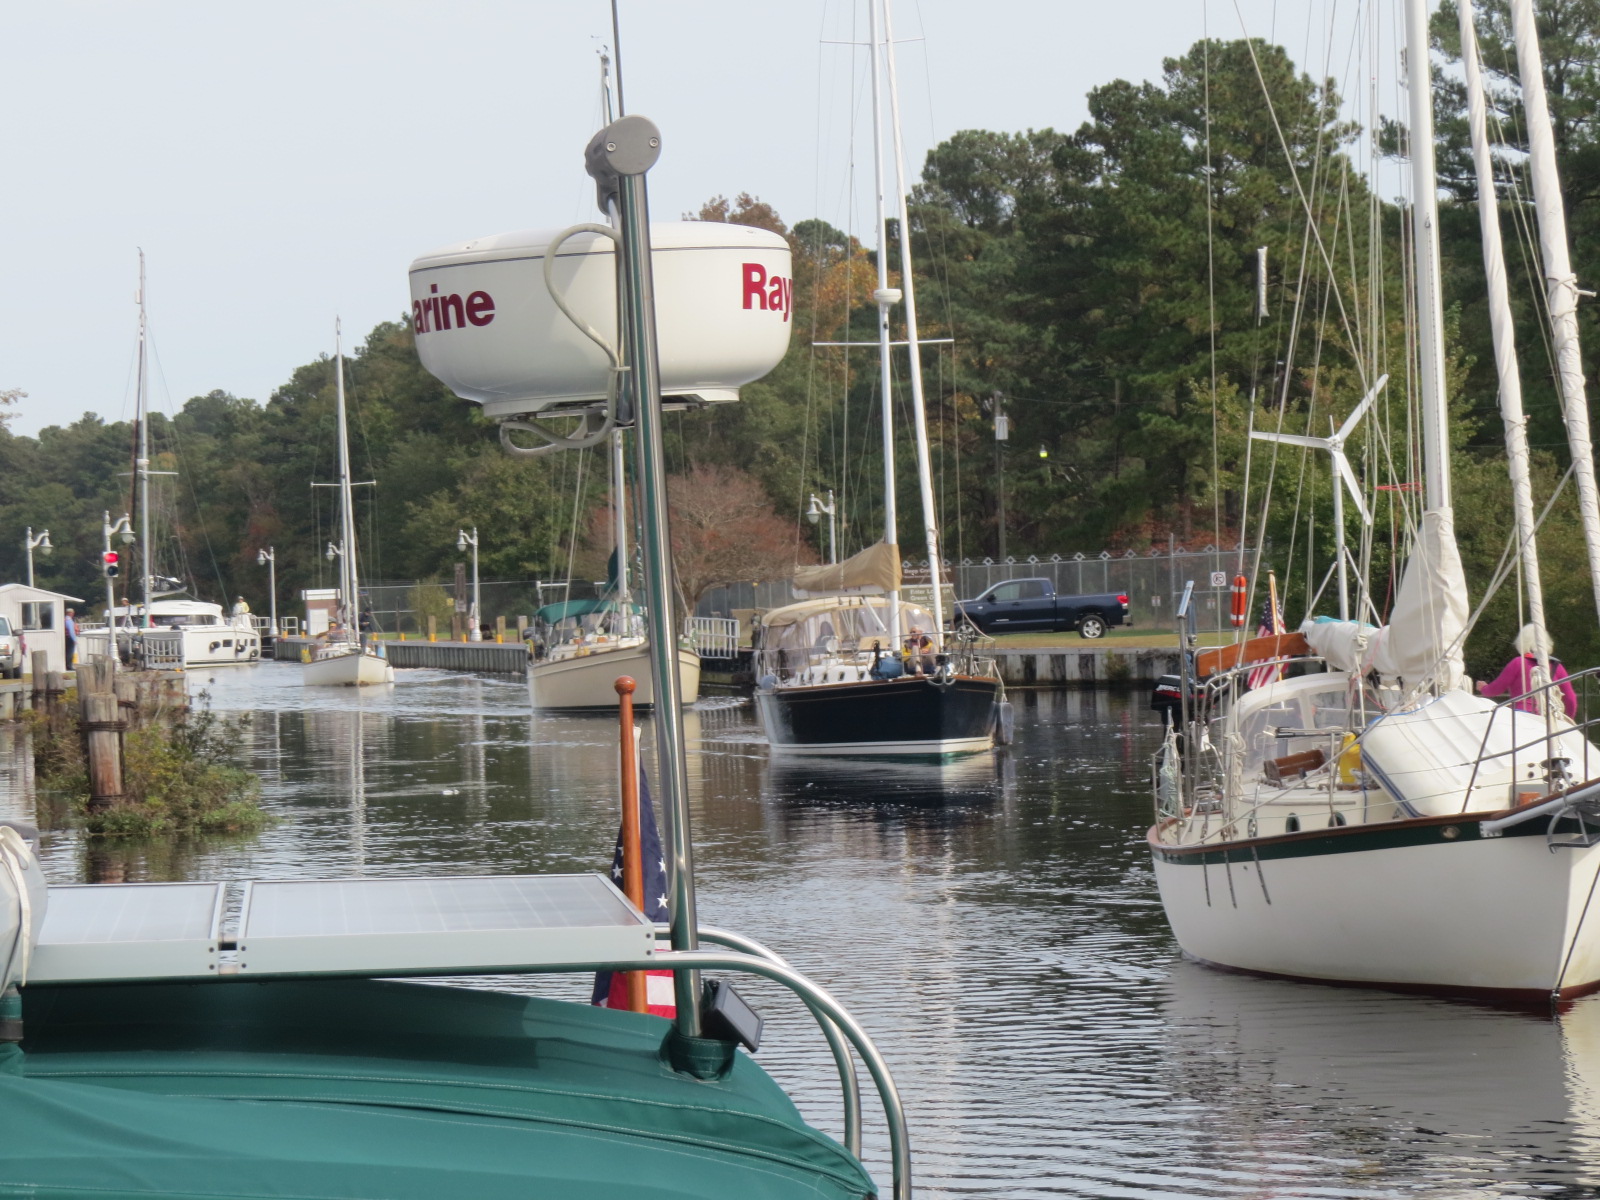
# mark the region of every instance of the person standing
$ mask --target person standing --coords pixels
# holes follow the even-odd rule
[[[1522,628],[1513,643],[1517,653],[1493,681],[1476,685],[1478,693],[1486,697],[1512,696],[1521,697],[1512,706],[1519,711],[1539,712],[1538,696],[1526,694],[1541,686],[1538,668],[1538,652],[1542,649],[1550,666],[1551,682],[1558,684],[1562,695],[1565,713],[1569,719],[1575,719],[1577,711],[1577,698],[1564,667],[1552,654],[1550,639],[1536,625],[1528,624]]]
[[[64,633],[65,669],[69,671],[73,669],[77,636],[77,628],[75,618],[75,609],[69,607],[65,611],[64,623],[63,627]]]

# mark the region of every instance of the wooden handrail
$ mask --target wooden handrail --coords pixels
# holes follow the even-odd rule
[[[1203,651],[1196,655],[1195,666],[1197,677],[1204,678],[1243,665],[1279,658],[1285,658],[1312,654],[1312,648],[1300,632],[1255,637],[1244,642]]]

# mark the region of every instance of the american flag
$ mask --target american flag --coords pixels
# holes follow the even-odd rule
[[[665,863],[646,774],[640,767],[640,840],[643,865],[644,903],[642,907],[647,918],[660,925],[669,922],[668,894]],[[646,972],[648,1012],[670,1018],[675,1016],[673,973],[669,971]],[[623,973],[597,972],[591,1003],[598,1006],[620,1009],[628,1009],[626,977]],[[619,889],[623,887],[624,873],[623,835],[619,827],[611,868],[611,878]]]
[[[1275,588],[1273,588],[1263,606],[1262,614],[1256,637],[1262,637],[1280,634],[1286,632],[1280,605],[1276,602]],[[1249,689],[1255,689],[1282,678],[1286,664],[1278,662],[1259,667],[1250,673],[1248,683]]]

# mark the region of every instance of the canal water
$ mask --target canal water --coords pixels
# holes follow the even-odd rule
[[[701,921],[762,939],[840,997],[877,1040],[898,1078],[911,1122],[918,1194],[927,1197],[1587,1197],[1600,1195],[1600,999],[1581,1002],[1558,1021],[1435,1000],[1227,976],[1181,960],[1164,922],[1141,838],[1150,813],[1145,779],[1160,729],[1141,692],[1019,693],[1015,746],[949,766],[770,760],[748,702],[704,700],[687,721]],[[524,688],[514,682],[422,671],[403,672],[394,688],[366,691],[303,688],[294,665],[271,663],[193,680],[219,712],[247,714],[241,747],[280,823],[259,836],[158,848],[91,846],[67,831],[47,836],[44,861],[52,881],[287,878],[360,874],[544,872],[605,869],[616,833],[615,724],[604,718],[531,716]],[[812,1121],[837,1136],[842,1122],[826,1047],[786,993],[757,980],[738,984],[768,1019],[760,1061],[786,1085]],[[17,729],[0,726],[0,815],[32,816],[31,780]],[[869,1125],[866,1158],[881,1182],[888,1183],[882,1125]],[[589,981],[543,979],[514,985],[579,998]]]

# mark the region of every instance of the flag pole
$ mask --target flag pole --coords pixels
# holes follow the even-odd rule
[[[616,680],[614,686],[619,698],[620,750],[620,786],[622,809],[622,841],[623,889],[626,896],[640,911],[644,912],[644,894],[638,765],[636,753],[633,701],[636,681],[624,675]],[[633,971],[625,974],[629,1011],[648,1013],[647,977],[643,972]]]

